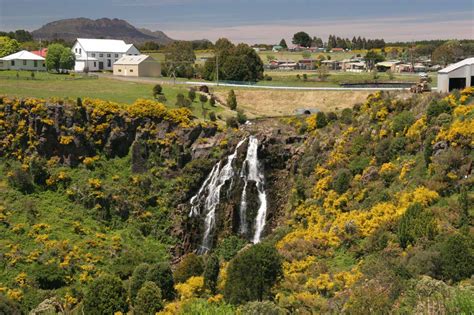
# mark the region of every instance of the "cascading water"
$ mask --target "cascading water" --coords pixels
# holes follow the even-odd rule
[[[219,162],[215,165],[196,195],[191,198],[190,202],[192,207],[189,216],[197,216],[200,212],[200,200],[205,195],[207,196],[204,201],[204,212],[205,216],[204,225],[204,233],[201,247],[204,252],[210,249],[211,243],[210,236],[215,224],[215,211],[220,202],[220,192],[225,183],[234,176],[234,171],[233,162],[237,155],[239,147],[243,144],[246,139],[240,141],[232,154],[228,156],[226,164],[221,169],[221,162]]]
[[[247,206],[247,192],[246,192],[249,181],[254,181],[258,192],[259,206],[255,222],[255,230],[252,242],[258,244],[265,225],[267,206],[266,193],[264,187],[264,175],[261,169],[260,163],[258,159],[258,139],[252,136],[250,136],[249,141],[246,158],[242,168],[241,175],[244,181],[244,187],[242,192],[240,208],[240,233],[247,233],[247,222],[246,218]]]
[[[195,196],[190,199],[191,209],[189,213],[190,217],[201,215],[201,207],[204,215],[204,232],[200,252],[205,252],[209,250],[211,246],[211,233],[215,226],[216,216],[216,210],[220,202],[222,188],[230,179],[228,193],[231,191],[235,175],[234,166],[234,161],[237,156],[239,147],[248,139],[244,139],[237,144],[233,153],[227,157],[227,162],[223,167],[221,161],[215,165]],[[258,146],[258,141],[256,137],[250,136],[246,156],[241,169],[240,176],[244,182],[244,186],[241,197],[240,208],[240,231],[243,235],[248,231],[246,215],[248,206],[247,201],[247,189],[249,181],[254,181],[258,192],[259,206],[255,220],[255,231],[252,240],[253,244],[260,242],[261,235],[265,226],[267,207],[266,193],[264,187],[264,177],[257,154]]]

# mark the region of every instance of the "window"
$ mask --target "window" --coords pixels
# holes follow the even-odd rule
[[[131,74],[133,71],[133,69],[130,69]]]
[[[98,57],[101,57],[102,59],[103,55],[102,53],[98,55],[100,56]]]
[[[122,70],[120,69],[118,69],[118,72],[122,72]]]
[[[23,65],[26,66],[27,64],[27,60],[23,60]]]
[[[94,61],[93,65],[95,66],[93,67],[97,67],[97,65],[95,61]]]
[[[79,48],[79,54],[82,54],[82,50],[83,49]]]
[[[93,53],[92,52],[91,57],[95,57],[96,55],[97,54]]]
[[[0,61],[0,66],[3,67],[3,61]]]
[[[107,61],[107,67],[111,67],[111,61],[109,58]]]
[[[15,66],[15,61],[13,60],[11,60],[11,66]]]
[[[111,56],[111,54],[107,54],[107,57],[110,58]]]
[[[118,54],[115,54],[115,58],[118,58]]]
[[[38,63],[37,60],[34,60],[34,66],[35,68],[38,67]]]

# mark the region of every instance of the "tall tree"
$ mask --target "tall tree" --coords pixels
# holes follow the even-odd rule
[[[311,45],[312,40],[310,36],[305,32],[301,31],[294,34],[292,41],[293,44],[298,45],[305,47],[310,47]]]
[[[48,53],[46,59],[46,66],[48,70],[54,70],[59,73],[62,70],[68,70],[74,68],[74,56],[70,50],[70,49],[60,44],[52,44],[48,46]]]
[[[283,49],[287,49],[288,47],[285,39],[284,38],[282,39],[281,40],[279,44]]]
[[[433,62],[446,66],[447,64],[455,62],[462,54],[463,52],[459,41],[453,40],[454,41],[449,41],[435,49],[432,54],[432,58]]]
[[[6,36],[2,36],[1,38],[0,36],[0,57],[3,57],[14,53],[19,51],[20,50],[20,46],[17,40],[13,39],[10,38]]]
[[[163,71],[166,76],[175,77],[184,77],[189,78],[193,77],[194,73],[194,63],[196,59],[192,44],[191,42],[181,41],[175,41],[167,46],[165,49],[165,61],[163,65]]]

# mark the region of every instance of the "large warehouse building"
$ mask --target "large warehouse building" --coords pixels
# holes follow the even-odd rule
[[[467,87],[474,86],[474,58],[469,58],[456,63],[451,65],[439,71],[438,72],[438,92],[448,92],[455,89],[463,89]]]

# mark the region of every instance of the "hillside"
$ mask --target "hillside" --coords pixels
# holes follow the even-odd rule
[[[446,95],[432,94],[373,93],[363,102],[341,111],[289,118],[255,120],[238,128],[194,120],[188,109],[168,109],[152,100],[140,100],[128,106],[101,100],[53,100],[0,98],[0,232],[3,236],[0,242],[0,313],[39,308],[78,314],[128,312],[143,314],[271,314],[469,314],[474,307],[474,223],[474,180],[472,168],[474,157],[474,88]]]
[[[173,40],[162,32],[158,31],[153,32],[145,29],[137,29],[126,21],[118,19],[113,19],[105,18],[94,20],[86,18],[73,18],[60,20],[49,23],[32,32],[33,37],[37,40],[45,40],[62,39],[69,42],[73,42],[78,38],[94,38],[121,39],[129,43],[140,44],[149,41],[153,41],[163,45],[169,43]]]

